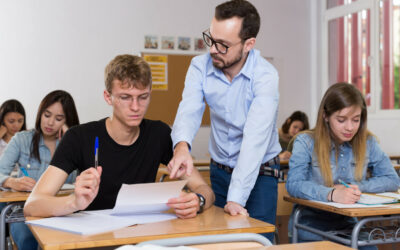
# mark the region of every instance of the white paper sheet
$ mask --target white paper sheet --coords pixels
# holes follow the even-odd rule
[[[375,205],[367,205],[355,203],[356,204],[345,204],[333,202],[329,202],[313,201],[315,202],[331,206],[339,208],[363,208],[380,207],[384,207],[388,205],[381,205],[383,204]]]
[[[377,195],[383,196],[390,197],[398,199],[400,199],[400,194],[398,193],[389,192],[386,192],[382,193],[377,193]]]
[[[387,197],[383,197],[374,195],[366,194],[362,194],[360,198],[356,203],[368,205],[383,204],[388,204],[397,202],[398,200],[397,198]]]
[[[175,182],[155,183],[143,184],[123,185],[118,195],[117,202],[114,209],[88,211],[84,211],[66,216],[56,217],[27,221],[25,222],[28,224],[50,228],[78,234],[87,235],[106,232],[132,225],[163,221],[177,218],[175,214],[160,213],[168,208],[165,203],[171,198],[178,197],[182,189],[187,181],[177,181]]]
[[[120,189],[117,198],[115,206],[113,210],[112,214],[117,215],[123,214],[142,213],[152,213],[164,211],[170,209],[166,204],[169,199],[175,197],[179,197],[180,193],[182,189],[185,185],[187,181],[183,180],[182,181],[166,182],[151,183],[141,184],[130,184],[132,185],[123,184]]]
[[[106,232],[121,228],[128,226],[133,225],[132,222],[116,216],[103,215],[97,214],[92,214],[84,212],[80,212],[69,215],[58,217],[54,217],[36,220],[26,221],[27,225],[28,224],[45,227],[83,235],[87,235]]]

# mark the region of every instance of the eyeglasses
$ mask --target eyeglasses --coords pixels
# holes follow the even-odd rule
[[[148,102],[150,98],[150,93],[145,93],[147,94],[143,94],[137,97],[136,97],[129,95],[125,95],[125,94],[114,96],[119,102],[121,105],[126,106],[130,106],[134,102],[135,98],[139,106],[145,106]],[[113,96],[112,94],[111,96]]]
[[[230,46],[228,46],[222,43],[218,42],[217,42],[213,39],[212,38],[208,28],[206,31],[202,32],[204,41],[207,46],[212,47],[214,44],[216,49],[220,54],[226,54],[229,48],[234,46],[240,43],[242,43],[242,41],[241,41]]]

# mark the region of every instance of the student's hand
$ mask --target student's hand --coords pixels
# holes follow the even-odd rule
[[[7,133],[7,127],[3,125],[0,125],[0,139],[4,137]]]
[[[96,170],[94,167],[88,169],[84,171],[76,178],[74,194],[74,205],[76,210],[83,210],[87,208],[97,195],[99,187],[100,182],[100,178],[102,171],[102,167],[98,166]]]
[[[11,177],[6,179],[3,184],[3,187],[10,188],[17,191],[32,191],[33,187],[35,186],[36,182],[35,180],[29,177],[25,176],[17,178],[15,178]]]
[[[247,209],[246,209],[239,204],[235,202],[229,201],[228,201],[224,208],[224,211],[232,216],[241,214],[242,215],[249,216]]]
[[[279,154],[280,161],[281,160],[289,160],[290,156],[291,158],[291,153],[289,151],[285,151]]]
[[[336,202],[346,204],[353,204],[357,202],[360,198],[361,192],[358,187],[357,185],[350,185],[349,184],[350,188],[348,188],[343,185],[335,185],[335,190],[334,190],[332,198],[333,202]]]
[[[169,199],[167,205],[172,208],[173,208],[177,216],[182,219],[192,218],[196,216],[200,208],[198,196],[195,193],[191,192],[192,193],[181,192],[180,196],[176,198],[173,198]]]
[[[174,151],[174,155],[170,162],[168,164],[168,168],[170,172],[169,178],[173,179],[182,177],[186,172],[186,175],[190,176],[192,172],[194,167],[193,165],[193,161],[189,151],[188,144],[185,142],[179,142],[176,146]]]
[[[68,126],[65,124],[59,129],[57,138],[60,139],[61,139],[64,134],[65,134],[68,129]]]

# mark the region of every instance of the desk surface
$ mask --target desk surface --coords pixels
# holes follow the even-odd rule
[[[0,202],[11,202],[26,201],[30,194],[30,192],[9,191],[8,191],[0,191]],[[70,189],[72,190],[60,190],[57,195],[61,196],[71,194],[74,190]]]
[[[168,221],[138,225],[124,228],[107,233],[85,236],[54,230],[36,226],[29,226],[42,249],[61,249],[84,248],[130,244],[135,244],[139,242],[151,240],[178,237],[221,234],[232,233],[261,233],[274,232],[275,228],[273,225],[248,217],[240,215],[238,216],[231,216],[225,213],[222,208],[215,207],[211,207],[195,218],[191,219],[176,219]],[[28,220],[35,218],[27,218]]]
[[[249,248],[249,250],[301,250],[352,250],[352,248],[343,245],[328,241],[320,241],[318,242],[303,243],[291,244],[275,245],[273,246],[265,247]]]
[[[376,216],[385,215],[400,214],[400,204],[391,204],[385,207],[380,207],[358,208],[339,208],[323,204],[318,203],[313,201],[290,197],[285,195],[284,200],[298,204],[314,208],[343,215],[353,217],[361,217]]]

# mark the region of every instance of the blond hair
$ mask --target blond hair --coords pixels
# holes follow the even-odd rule
[[[311,132],[315,142],[314,147],[314,151],[318,158],[319,167],[326,186],[334,186],[330,162],[330,157],[333,135],[329,125],[326,119],[332,115],[335,112],[351,106],[355,105],[361,108],[360,127],[349,143],[351,144],[356,165],[354,176],[357,181],[361,181],[363,173],[363,169],[366,152],[366,143],[368,136],[372,135],[367,129],[367,109],[365,101],[359,90],[353,85],[346,83],[336,83],[327,90],[322,100],[319,108],[316,126]],[[338,145],[335,145],[336,149],[338,153]],[[336,163],[337,161],[338,154],[336,154]]]
[[[111,93],[113,81],[118,80],[122,82],[122,86],[133,87],[141,89],[151,86],[152,82],[151,70],[147,62],[142,58],[138,56],[130,55],[126,54],[117,56],[105,67],[105,85],[107,92]]]

